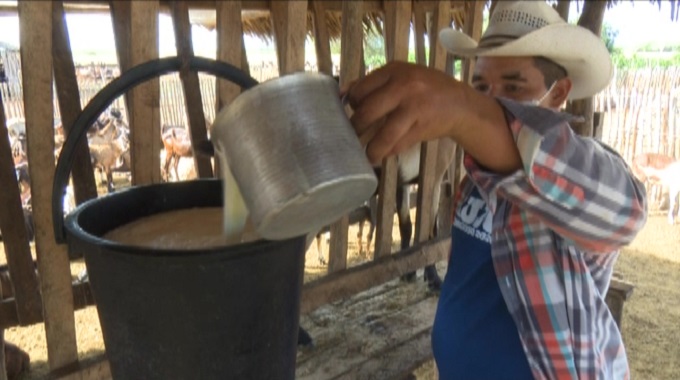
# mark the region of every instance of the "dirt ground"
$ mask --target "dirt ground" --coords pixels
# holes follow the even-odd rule
[[[670,226],[663,215],[655,215],[650,217],[646,226],[633,243],[623,251],[615,269],[625,280],[633,283],[635,287],[632,297],[626,302],[623,321],[623,335],[630,361],[633,379],[645,379],[674,380],[680,378],[680,304],[680,225]],[[32,370],[21,378],[31,380],[45,378],[48,371],[44,324],[11,328],[5,331],[5,339],[17,344],[30,354]],[[104,349],[96,308],[90,307],[75,313],[76,328],[79,356],[83,360],[101,355]],[[318,263],[316,247],[314,243],[307,253],[306,281],[319,276],[325,272],[325,268]],[[418,380],[437,380],[436,368],[431,361],[414,372]],[[366,260],[365,256],[359,254],[358,246],[353,239],[356,234],[353,229],[350,233],[350,246],[349,261],[351,266]],[[423,292],[423,285],[404,284],[401,292]],[[74,278],[84,267],[83,263],[76,262],[71,265]],[[0,246],[0,261],[4,261],[4,248]],[[324,254],[327,255],[327,247],[324,243]],[[369,309],[371,302],[363,302]]]

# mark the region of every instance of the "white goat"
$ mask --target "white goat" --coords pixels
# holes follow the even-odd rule
[[[680,161],[676,160],[664,168],[660,169],[649,167],[645,168],[647,175],[658,178],[663,185],[668,187],[669,195],[669,202],[668,220],[669,224],[674,225],[676,217],[680,219],[680,205],[676,213],[676,207],[680,201],[677,199],[680,195]]]

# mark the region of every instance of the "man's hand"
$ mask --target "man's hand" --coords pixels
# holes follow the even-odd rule
[[[387,156],[400,153],[419,142],[443,137],[453,137],[453,127],[461,116],[455,113],[455,103],[463,101],[464,92],[460,87],[465,86],[442,72],[417,65],[400,62],[392,62],[374,71],[363,79],[353,83],[345,91],[350,105],[354,111],[351,121],[360,139],[367,147],[367,155],[372,162],[377,163]]]
[[[484,166],[502,171],[512,171],[519,166],[519,157],[500,105],[494,99],[479,93],[466,84],[462,83],[440,71],[423,66],[395,61],[375,70],[364,78],[345,86],[341,91],[354,111],[351,122],[363,144],[367,147],[367,155],[372,164],[379,164],[385,157],[402,152],[420,142],[442,138],[452,138]],[[493,147],[500,143],[501,150]]]

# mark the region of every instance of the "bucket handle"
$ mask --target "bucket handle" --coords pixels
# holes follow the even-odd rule
[[[232,82],[238,85],[243,89],[248,89],[258,84],[256,80],[238,68],[225,62],[194,56],[187,59],[179,57],[171,57],[153,60],[134,66],[112,81],[99,91],[90,101],[76,119],[64,143],[56,165],[52,191],[52,208],[53,224],[56,242],[62,244],[66,242],[66,233],[64,225],[63,204],[63,199],[73,163],[75,148],[85,135],[88,127],[94,123],[102,112],[118,97],[124,94],[131,88],[157,76],[183,70],[187,65],[189,71],[201,71]]]

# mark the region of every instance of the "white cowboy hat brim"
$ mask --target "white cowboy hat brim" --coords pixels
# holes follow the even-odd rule
[[[543,27],[513,40],[508,41],[499,46],[483,47],[478,47],[477,42],[465,34],[451,28],[447,28],[440,31],[439,36],[440,43],[452,54],[465,57],[500,56],[540,56],[550,59],[565,68],[572,83],[572,89],[568,99],[577,99],[586,98],[594,95],[606,87],[613,76],[613,68],[609,52],[604,44],[591,32],[584,28],[569,24],[563,23]]]

